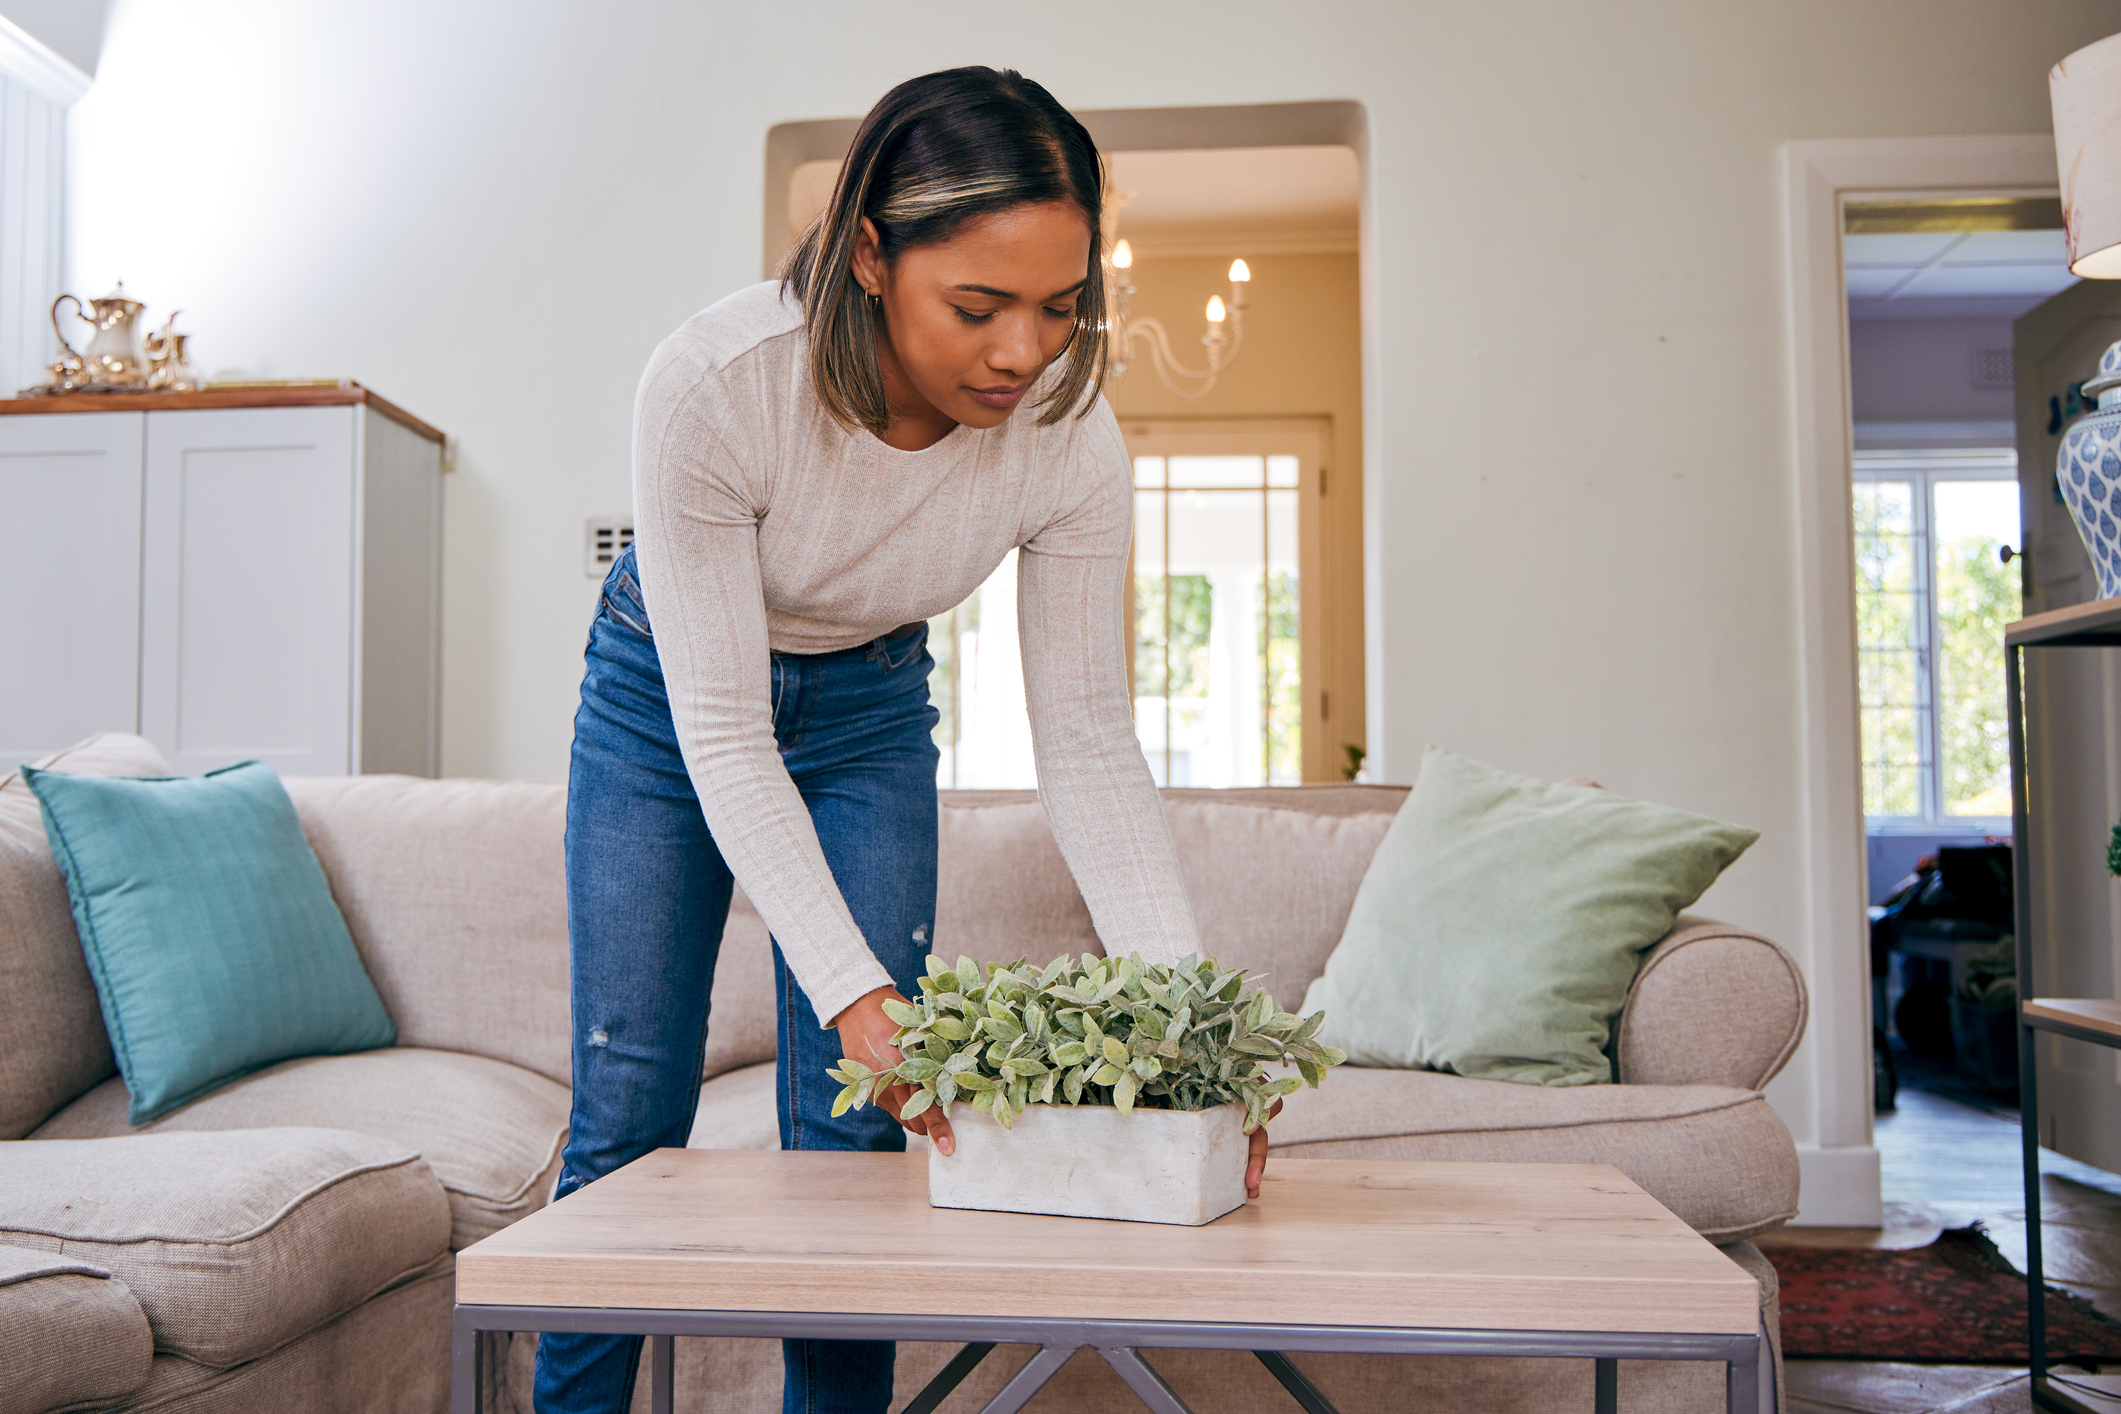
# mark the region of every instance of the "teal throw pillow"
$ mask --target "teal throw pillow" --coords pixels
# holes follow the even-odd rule
[[[26,767],[21,772],[41,804],[46,834],[68,885],[74,917],[130,1101],[130,1122],[140,1124],[248,1072],[288,1058],[359,1051],[393,1045],[395,1029],[363,967],[285,790],[271,767],[251,761],[194,778],[117,778],[78,776]]]
[[[1448,1070],[1465,1076],[1558,1086],[1604,1083],[1613,1079],[1604,1046],[1643,954],[1758,836],[1752,830],[1585,786],[1562,785],[1511,775],[1432,746],[1425,755],[1421,775],[1367,869],[1342,938],[1300,1008],[1327,1013],[1317,1040],[1344,1049],[1355,1065]]]

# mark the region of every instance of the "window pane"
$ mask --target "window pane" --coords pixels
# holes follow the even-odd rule
[[[1927,615],[1922,599],[1921,546],[1916,524],[1916,481],[1864,480],[1854,486],[1859,668],[1865,812],[1869,815],[1923,816],[1922,782],[1927,762],[1927,678],[1923,657]]]
[[[1299,484],[1299,459],[1294,456],[1271,456],[1266,459],[1269,486],[1280,488],[1296,488]]]
[[[2018,487],[2015,481],[1937,481],[1934,486],[1938,644],[1938,714],[1944,814],[1960,816],[2006,816],[2010,814],[2009,761],[2002,644],[2004,626],[2021,616],[2019,573],[1999,560],[1999,547],[2019,543]]]
[[[1160,457],[1143,457],[1135,457],[1133,461],[1135,479],[1134,483],[1137,488],[1161,488],[1164,484],[1164,459]]]
[[[1205,488],[1259,488],[1265,484],[1265,458],[1254,456],[1174,456],[1169,459],[1170,485],[1174,487]]]

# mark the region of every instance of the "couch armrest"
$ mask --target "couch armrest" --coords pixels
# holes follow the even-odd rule
[[[398,1044],[469,1053],[522,1065],[564,1085],[571,1082],[569,959],[563,846],[565,787],[556,785],[376,775],[286,779],[287,788],[364,963],[398,1029]]]
[[[1620,1015],[1614,1056],[1621,1084],[1720,1085],[1759,1091],[1783,1068],[1801,1039],[1808,1019],[1808,994],[1796,962],[1778,945],[1762,936],[1718,922],[1682,915],[1671,932],[1645,955]]]

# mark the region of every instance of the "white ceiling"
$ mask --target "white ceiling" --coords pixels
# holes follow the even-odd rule
[[[1107,154],[1109,189],[1125,196],[1118,209],[1119,230],[1146,254],[1175,253],[1193,245],[1219,246],[1235,239],[1253,251],[1355,250],[1358,230],[1359,182],[1355,153],[1346,147],[1319,146],[1116,152]],[[792,174],[789,196],[791,234],[800,233],[828,202],[839,164],[833,160],[804,163]]]
[[[2064,233],[2059,230],[1853,234],[1844,237],[1844,258],[1852,319],[1929,318],[1963,316],[2018,316],[2077,281],[2068,271]]]

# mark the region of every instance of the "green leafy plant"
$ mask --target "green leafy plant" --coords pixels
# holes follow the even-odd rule
[[[886,1001],[902,1061],[879,1071],[849,1057],[827,1073],[843,1085],[832,1113],[862,1107],[882,1088],[903,1083],[916,1088],[901,1114],[906,1119],[962,1099],[991,1114],[1006,1128],[1029,1103],[1110,1104],[1125,1112],[1135,1107],[1195,1111],[1237,1101],[1245,1104],[1248,1126],[1266,1123],[1274,1098],[1320,1083],[1326,1070],[1345,1061],[1345,1052],[1316,1042],[1324,1012],[1303,1018],[1282,1011],[1264,989],[1246,990],[1247,974],[1192,955],[1173,966],[1144,964],[1137,955],[1115,960],[1084,954],[1079,961],[1063,956],[1039,970],[1023,959],[986,968],[962,956],[954,967],[931,955],[915,1002]],[[1264,1069],[1269,1062],[1291,1063],[1298,1074],[1273,1077]]]

